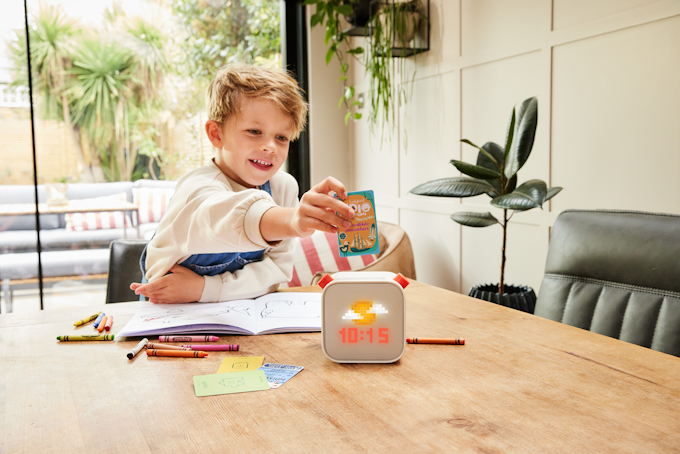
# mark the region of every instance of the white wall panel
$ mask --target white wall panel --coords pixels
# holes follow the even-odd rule
[[[400,216],[400,224],[408,234],[414,251],[417,279],[422,282],[455,291],[459,291],[460,285],[460,226],[451,220],[448,215],[428,212],[402,209]]]
[[[656,2],[660,0],[553,0],[553,29],[558,30],[600,19]]]
[[[493,54],[502,49],[537,38],[547,26],[543,23],[546,0],[462,0],[462,23],[461,32],[462,56],[481,54]]]
[[[558,211],[569,208],[594,208],[627,209],[666,212],[680,212],[680,190],[678,175],[680,168],[680,136],[678,132],[680,120],[680,16],[559,46],[554,49],[552,168],[554,184],[566,188],[552,203]]]

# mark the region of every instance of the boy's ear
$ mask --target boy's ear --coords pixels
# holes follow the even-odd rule
[[[205,125],[205,129],[209,139],[212,144],[215,148],[222,148],[223,146],[221,125],[213,120],[208,120]]]

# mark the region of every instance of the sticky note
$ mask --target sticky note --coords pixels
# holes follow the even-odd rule
[[[302,370],[303,366],[295,366],[271,363],[267,363],[258,369],[259,370],[264,372],[271,388],[278,388],[287,381]]]
[[[248,371],[254,371],[262,366],[264,358],[262,355],[257,357],[228,357],[223,360],[217,372],[219,374],[224,373]]]
[[[355,215],[351,220],[351,225],[347,228],[338,225],[338,237],[339,253],[340,257],[345,257],[359,255],[376,254],[380,252],[375,206],[373,190],[365,191],[349,192],[347,198],[342,201],[348,205],[354,210]]]
[[[270,386],[263,371],[251,371],[194,376],[193,378],[196,396],[199,397],[224,394],[238,393],[265,390],[269,390]]]

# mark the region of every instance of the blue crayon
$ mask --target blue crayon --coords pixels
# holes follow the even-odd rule
[[[94,323],[94,328],[97,328],[99,324],[102,320],[105,315],[104,311],[103,313],[102,311],[96,319]]]

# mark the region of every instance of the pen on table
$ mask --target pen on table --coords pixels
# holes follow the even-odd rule
[[[104,312],[100,312],[93,325],[95,329],[96,328],[97,328],[101,322],[105,314]]]
[[[102,314],[101,310],[100,312],[99,312],[88,317],[80,320],[74,323],[74,326],[80,326],[90,321],[97,319],[100,314]]]
[[[459,338],[407,338],[406,342],[410,344],[435,344],[458,345],[465,345],[465,339]]]
[[[111,316],[107,316],[107,320],[105,324],[104,329],[107,331],[109,331],[112,326],[113,321],[113,317]]]
[[[159,336],[159,342],[212,342],[218,341],[220,337],[210,335],[204,336],[183,336],[167,335]]]
[[[182,345],[182,347],[187,348],[192,350],[207,351],[239,351],[239,344],[225,344],[207,345],[203,345],[193,344],[191,345]]]
[[[127,354],[128,359],[131,359],[144,348],[144,346],[148,344],[148,339],[144,338],[129,352]]]
[[[98,327],[95,329],[101,333],[104,329],[108,318],[106,315],[99,323]]]
[[[103,341],[114,340],[114,335],[65,335],[63,336],[57,336],[57,340],[62,341],[60,342],[67,341]]]
[[[168,345],[160,343],[148,343],[147,347],[148,349],[165,350],[180,350],[189,351],[192,349],[188,348],[171,345]]]
[[[201,351],[187,351],[167,350],[163,350],[147,349],[146,353],[148,356],[171,357],[185,357],[202,358],[209,355],[208,353]]]

